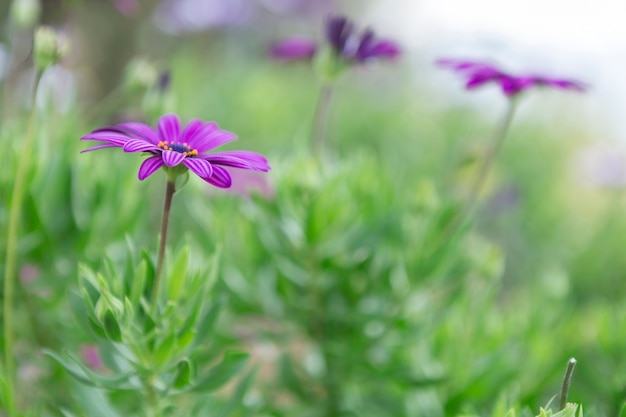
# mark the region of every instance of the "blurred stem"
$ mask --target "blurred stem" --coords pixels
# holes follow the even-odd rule
[[[324,359],[325,371],[322,383],[326,394],[325,417],[338,417],[340,413],[341,394],[340,379],[337,373],[336,358],[332,350],[333,325],[328,318],[326,311],[325,298],[322,292],[323,287],[321,282],[322,276],[316,260],[312,259],[309,268],[311,272],[311,285],[309,289],[310,302],[309,321],[309,332],[321,351]]]
[[[479,172],[469,194],[467,205],[470,216],[476,208],[478,199],[486,180],[491,167],[500,151],[505,140],[517,107],[515,98],[510,98],[508,101],[508,105],[504,116],[495,132],[492,144],[485,159],[482,164]]]
[[[160,241],[158,255],[157,266],[153,283],[152,298],[152,312],[155,312],[158,303],[160,284],[164,260],[166,245],[171,205],[176,188],[175,182],[168,179],[166,183],[166,186],[160,236]]]
[[[321,87],[319,96],[315,112],[311,140],[312,151],[316,158],[320,158],[322,154],[325,138],[325,134],[333,88],[332,84],[328,83],[324,83]]]
[[[575,358],[571,358],[568,362],[561,389],[559,405],[559,410],[563,410],[566,407],[569,390],[574,369],[577,362]]]
[[[9,416],[15,416],[17,413],[14,395],[15,384],[15,363],[13,353],[14,336],[13,321],[13,306],[15,286],[17,279],[17,245],[22,202],[24,197],[26,176],[29,161],[33,158],[32,145],[34,133],[36,110],[36,94],[43,71],[37,70],[35,77],[32,95],[31,110],[22,147],[19,151],[19,156],[10,206],[8,225],[4,282],[3,316],[4,320],[4,339],[5,349],[4,353],[6,386],[5,391],[7,396],[6,401],[6,407]]]
[[[148,380],[144,380],[144,387],[145,393],[146,407],[147,417],[160,417],[161,415],[159,400],[159,396],[152,385],[150,378]]]

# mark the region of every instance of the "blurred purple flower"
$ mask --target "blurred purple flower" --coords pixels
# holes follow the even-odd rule
[[[393,59],[401,53],[399,46],[394,42],[387,40],[377,39],[374,33],[370,28],[358,34],[353,23],[344,16],[329,16],[326,23],[325,32],[325,41],[332,49],[336,56],[340,57],[351,63],[362,63],[375,59]],[[278,42],[271,47],[270,53],[274,58],[286,60],[307,59],[311,58],[322,48],[319,43],[311,39],[299,37],[294,37]]]
[[[92,369],[98,370],[104,368],[104,366],[97,346],[88,344],[80,346],[80,353],[83,360],[88,367]]]
[[[581,150],[577,158],[577,169],[582,180],[591,186],[607,188],[622,188],[626,186],[626,148],[617,146],[600,146],[596,145],[587,147]]]
[[[287,60],[298,59],[309,59],[313,57],[317,49],[317,45],[315,41],[307,38],[290,38],[274,45],[270,51],[271,56],[277,59],[283,59]]]
[[[170,168],[179,167],[185,171],[185,167],[207,182],[219,188],[229,188],[232,182],[230,174],[224,167],[229,167],[266,172],[271,170],[265,157],[257,153],[246,151],[232,151],[213,153],[206,153],[237,138],[230,131],[220,130],[215,122],[204,122],[198,119],[191,120],[181,132],[180,120],[176,114],[168,114],[160,118],[157,131],[144,123],[124,123],[98,129],[80,139],[102,142],[98,145],[81,151],[86,152],[109,147],[120,147],[127,153],[143,152],[152,155],[144,160],[139,170],[138,177],[142,181],[162,167]]]
[[[138,0],[112,0],[116,8],[123,16],[127,17],[131,17],[135,15],[139,12],[139,5]]]
[[[22,266],[20,270],[19,277],[20,281],[24,284],[28,284],[33,282],[37,280],[41,273],[41,271],[39,267],[33,264],[27,264]]]
[[[466,89],[473,89],[492,82],[498,84],[506,96],[513,97],[522,92],[528,89],[539,86],[545,86],[553,88],[583,92],[587,89],[587,85],[578,81],[537,75],[514,75],[507,73],[488,63],[474,61],[453,59],[441,59],[436,62],[440,67],[451,69],[457,72],[466,79]]]

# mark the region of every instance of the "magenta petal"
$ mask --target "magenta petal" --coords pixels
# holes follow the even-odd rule
[[[179,141],[180,131],[180,122],[178,116],[174,114],[168,114],[161,117],[158,123],[158,129],[161,139],[170,143],[177,142]]]
[[[244,151],[230,151],[226,152],[216,153],[207,155],[203,158],[214,164],[229,166],[237,168],[248,169],[266,172],[270,170],[267,160],[261,155],[254,152]]]
[[[147,141],[156,145],[160,140],[158,133],[151,127],[145,124],[136,122],[129,122],[125,123],[121,123],[113,127],[125,134],[137,139],[143,139]]]
[[[191,149],[196,149],[202,146],[208,136],[219,130],[217,123],[213,122],[202,123],[204,124],[200,128],[196,129],[185,134],[185,131],[181,136],[181,142],[185,143],[186,142]]]
[[[138,174],[139,180],[143,180],[152,174],[157,170],[164,165],[163,161],[161,156],[155,156],[145,159],[140,167]]]
[[[274,58],[284,60],[309,59],[313,57],[317,48],[316,42],[314,40],[306,38],[290,38],[273,45],[270,50],[270,55]]]
[[[400,47],[395,43],[391,41],[386,40],[382,40],[375,44],[371,48],[371,52],[375,56],[390,58],[394,58],[400,55],[401,51]]]
[[[227,170],[221,167],[217,166],[213,166],[213,176],[206,178],[202,178],[207,182],[217,187],[222,188],[228,188],[232,185],[232,180],[230,175]]]
[[[196,149],[197,149],[199,153],[202,153],[218,147],[223,145],[236,139],[238,137],[231,132],[223,130],[218,130],[213,132],[204,138],[200,144],[199,140],[198,143],[193,145],[189,145]]]
[[[212,176],[213,172],[213,168],[211,164],[207,161],[203,159],[197,158],[185,158],[183,162],[190,170],[202,178],[208,178]]]
[[[154,145],[150,143],[143,140],[136,140],[135,139],[128,141],[123,147],[124,152],[138,152],[155,151],[161,149]]]
[[[163,161],[167,166],[172,167],[177,165],[181,163],[186,157],[183,153],[178,152],[169,150],[162,152],[162,157]]]
[[[190,145],[194,138],[198,133],[202,131],[205,124],[202,120],[198,119],[194,119],[189,122],[183,130],[178,140],[181,143],[186,143]]]
[[[119,147],[118,145],[107,143],[108,144],[103,144],[91,147],[80,151],[80,153],[90,152],[91,151],[105,148],[114,147]]]

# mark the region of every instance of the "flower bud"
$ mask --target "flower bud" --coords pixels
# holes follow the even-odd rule
[[[35,33],[34,46],[34,53],[35,65],[39,70],[43,70],[55,64],[69,52],[69,44],[66,37],[65,37],[50,27],[39,27]]]
[[[12,22],[18,27],[31,28],[38,22],[41,11],[41,5],[39,0],[14,0],[11,6],[10,14]]]
[[[146,59],[141,57],[137,57],[130,61],[125,70],[125,84],[128,89],[132,91],[138,90],[142,91],[150,89],[154,87],[158,81],[159,75],[158,71],[154,64]]]

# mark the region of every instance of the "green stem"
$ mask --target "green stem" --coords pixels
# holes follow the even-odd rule
[[[319,96],[315,112],[312,132],[311,143],[313,153],[318,158],[322,155],[325,138],[325,133],[331,99],[333,90],[332,85],[328,83],[324,83],[321,87]]]
[[[22,202],[24,197],[26,176],[29,161],[33,159],[32,146],[36,113],[36,95],[39,83],[42,75],[42,71],[37,71],[33,87],[31,110],[22,149],[20,149],[16,175],[11,200],[8,224],[5,271],[4,276],[4,301],[3,305],[4,327],[4,340],[5,346],[4,353],[6,386],[5,391],[7,396],[6,401],[8,416],[16,416],[17,412],[14,395],[15,371],[15,363],[13,353],[14,338],[13,307],[15,284],[17,280],[17,245]]]
[[[488,152],[488,153],[482,164],[479,172],[469,194],[467,205],[470,216],[476,208],[477,202],[488,175],[489,171],[501,149],[506,137],[516,110],[516,100],[512,98],[509,99],[507,109],[505,115],[495,133],[492,145]]]
[[[563,410],[566,407],[569,390],[574,369],[577,362],[575,358],[571,358],[568,362],[561,389],[559,405],[559,410]]]
[[[165,195],[163,209],[163,213],[161,227],[160,240],[156,270],[153,283],[152,298],[152,312],[155,312],[158,303],[160,284],[164,260],[166,245],[171,206],[174,194],[176,191],[176,187],[175,182],[168,179],[166,185]]]

